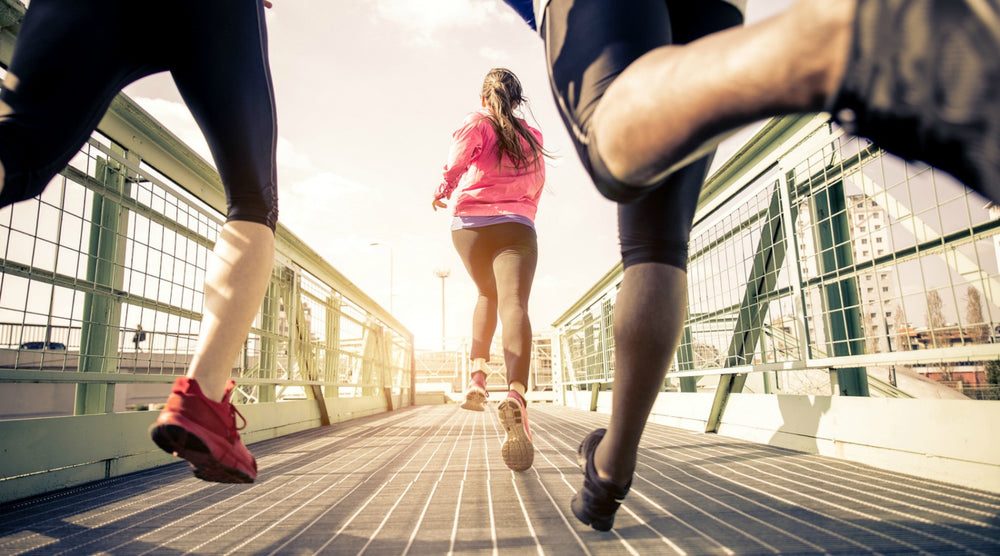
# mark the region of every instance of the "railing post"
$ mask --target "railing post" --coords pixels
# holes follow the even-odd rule
[[[683,330],[681,342],[677,352],[677,371],[687,371],[694,370],[695,366],[693,343],[693,336],[691,332],[690,327],[686,325]],[[679,380],[681,392],[691,393],[697,391],[697,387],[698,377],[681,377]]]
[[[326,398],[339,398],[340,368],[340,360],[341,306],[342,302],[340,296],[332,295],[327,298],[326,309],[324,368],[325,381],[334,384],[326,387],[325,394]]]
[[[277,379],[277,362],[278,344],[277,335],[279,330],[281,293],[280,284],[276,282],[276,274],[272,274],[261,309],[261,326],[262,330],[258,374],[260,378]],[[264,403],[276,401],[276,389],[274,384],[260,384],[258,388],[258,401]]]
[[[820,275],[849,270],[853,265],[853,247],[850,236],[850,226],[843,181],[839,180],[813,194],[815,202],[810,204],[814,212],[812,221],[816,223],[819,254]],[[822,293],[831,347],[829,353],[835,356],[859,355],[864,353],[864,337],[859,306],[859,294],[856,276],[851,276],[823,285]],[[864,368],[845,368],[831,372],[831,388],[834,394],[849,396],[869,396],[867,373]]]
[[[80,353],[80,372],[114,373],[118,367],[121,320],[121,304],[114,293],[122,289],[124,278],[124,257],[128,219],[124,208],[96,192],[93,197],[86,278],[104,292],[87,291],[84,298]],[[75,410],[76,415],[107,413],[112,412],[114,403],[114,384],[77,384]],[[102,158],[96,158],[96,179],[113,193],[124,193],[125,176],[121,165]],[[113,144],[112,151],[124,154],[124,150]]]
[[[312,345],[311,322],[306,319],[305,307],[300,298],[302,291],[296,275],[295,289],[296,297],[292,336],[294,341],[297,366],[299,370],[300,377],[305,380],[314,381],[318,380],[317,362]],[[305,388],[308,398],[315,400],[320,414],[321,425],[325,426],[331,423],[321,386],[312,383]]]
[[[614,379],[615,365],[614,313],[614,303],[612,299],[608,298],[601,303],[601,319],[600,323],[601,337],[601,346],[602,380],[608,382],[613,383]]]

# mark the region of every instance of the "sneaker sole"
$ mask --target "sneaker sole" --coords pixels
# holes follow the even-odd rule
[[[505,399],[499,404],[497,409],[500,421],[506,432],[506,436],[501,449],[502,458],[507,466],[514,471],[523,471],[528,469],[532,466],[534,452],[533,445],[524,428],[521,409],[517,402]]]
[[[589,526],[593,529],[598,531],[605,532],[609,531],[613,528],[614,518],[614,514],[610,518],[606,516],[594,517],[584,508],[584,504],[580,496],[580,493],[576,493],[573,497],[571,503],[571,509],[576,518],[585,525]]]
[[[255,479],[240,470],[226,466],[220,462],[214,457],[206,444],[199,438],[180,426],[167,424],[153,425],[150,429],[150,435],[155,444],[166,452],[189,461],[195,476],[205,481],[225,483],[253,483]]]
[[[470,391],[466,396],[466,401],[461,406],[462,409],[477,411],[485,411],[486,396],[482,393]]]

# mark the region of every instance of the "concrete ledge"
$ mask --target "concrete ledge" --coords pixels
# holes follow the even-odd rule
[[[729,400],[717,433],[723,436],[862,463],[889,471],[919,476],[992,492],[1000,493],[1000,443],[993,439],[1000,426],[1000,401],[981,401],[938,399],[904,399],[743,394],[733,394]],[[704,432],[714,395],[710,393],[660,393],[649,418],[656,423],[699,432]],[[566,392],[567,405],[586,410],[590,408],[590,392]],[[610,413],[612,392],[600,392],[597,412]]]
[[[159,449],[150,441],[147,431],[158,415],[156,411],[136,412],[10,420],[0,421],[0,503],[180,461]],[[243,441],[249,444],[320,426],[320,417],[317,405],[312,399],[236,406],[247,421],[247,428],[240,432]],[[383,396],[362,398],[327,398],[328,413],[333,423],[385,412],[386,402]],[[403,401],[394,395],[394,404]]]
[[[935,479],[974,488],[1000,493],[1000,443],[994,441],[993,436],[1000,427],[1000,402],[938,399],[895,399],[737,394],[730,398],[719,429],[720,435],[863,463],[891,471]]]
[[[448,397],[442,392],[417,392],[415,395],[415,405],[419,406],[428,405],[439,405],[448,403]]]

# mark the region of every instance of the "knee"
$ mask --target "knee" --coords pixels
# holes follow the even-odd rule
[[[639,264],[654,263],[669,265],[686,272],[688,259],[688,253],[687,244],[672,243],[645,243],[637,244],[633,243],[626,245],[623,241],[621,252],[623,267],[628,268]]]
[[[512,322],[520,320],[527,320],[528,314],[527,299],[523,299],[519,295],[504,299],[499,305],[498,309],[501,319],[506,322]]]
[[[626,183],[618,179],[612,174],[597,147],[593,134],[591,134],[585,151],[586,167],[597,189],[605,198],[618,203],[630,203],[636,201],[654,188],[649,186],[637,185]]]
[[[227,215],[227,221],[248,221],[265,225],[275,232],[278,218],[278,204],[276,187],[267,187],[258,191],[259,194],[247,195],[232,198]]]
[[[55,173],[34,173],[9,171],[2,161],[0,161],[0,208],[25,200],[32,198],[42,193]]]

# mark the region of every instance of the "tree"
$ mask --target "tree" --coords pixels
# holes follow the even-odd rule
[[[938,347],[938,336],[945,325],[945,319],[943,313],[943,302],[940,296],[936,290],[931,290],[926,294],[927,308],[927,324],[930,331],[932,343],[933,347]],[[945,381],[952,381],[952,374],[950,364],[945,363],[941,365],[942,379]]]
[[[931,332],[933,340],[932,340],[934,347],[938,347],[935,331],[936,332],[945,327],[945,319],[943,313],[943,302],[940,296],[936,290],[931,290],[926,294],[927,312],[926,318],[927,320],[927,325]]]
[[[971,343],[981,344],[982,343],[987,343],[990,333],[990,327],[984,322],[981,295],[975,287],[970,285],[966,291],[966,312],[967,334]]]
[[[912,350],[910,334],[911,330],[910,325],[905,317],[901,303],[897,303],[893,309],[894,321],[897,333],[896,338],[897,344],[896,349],[899,351],[908,351]]]
[[[1000,360],[988,361],[986,367],[986,382],[995,386],[1000,386]]]

